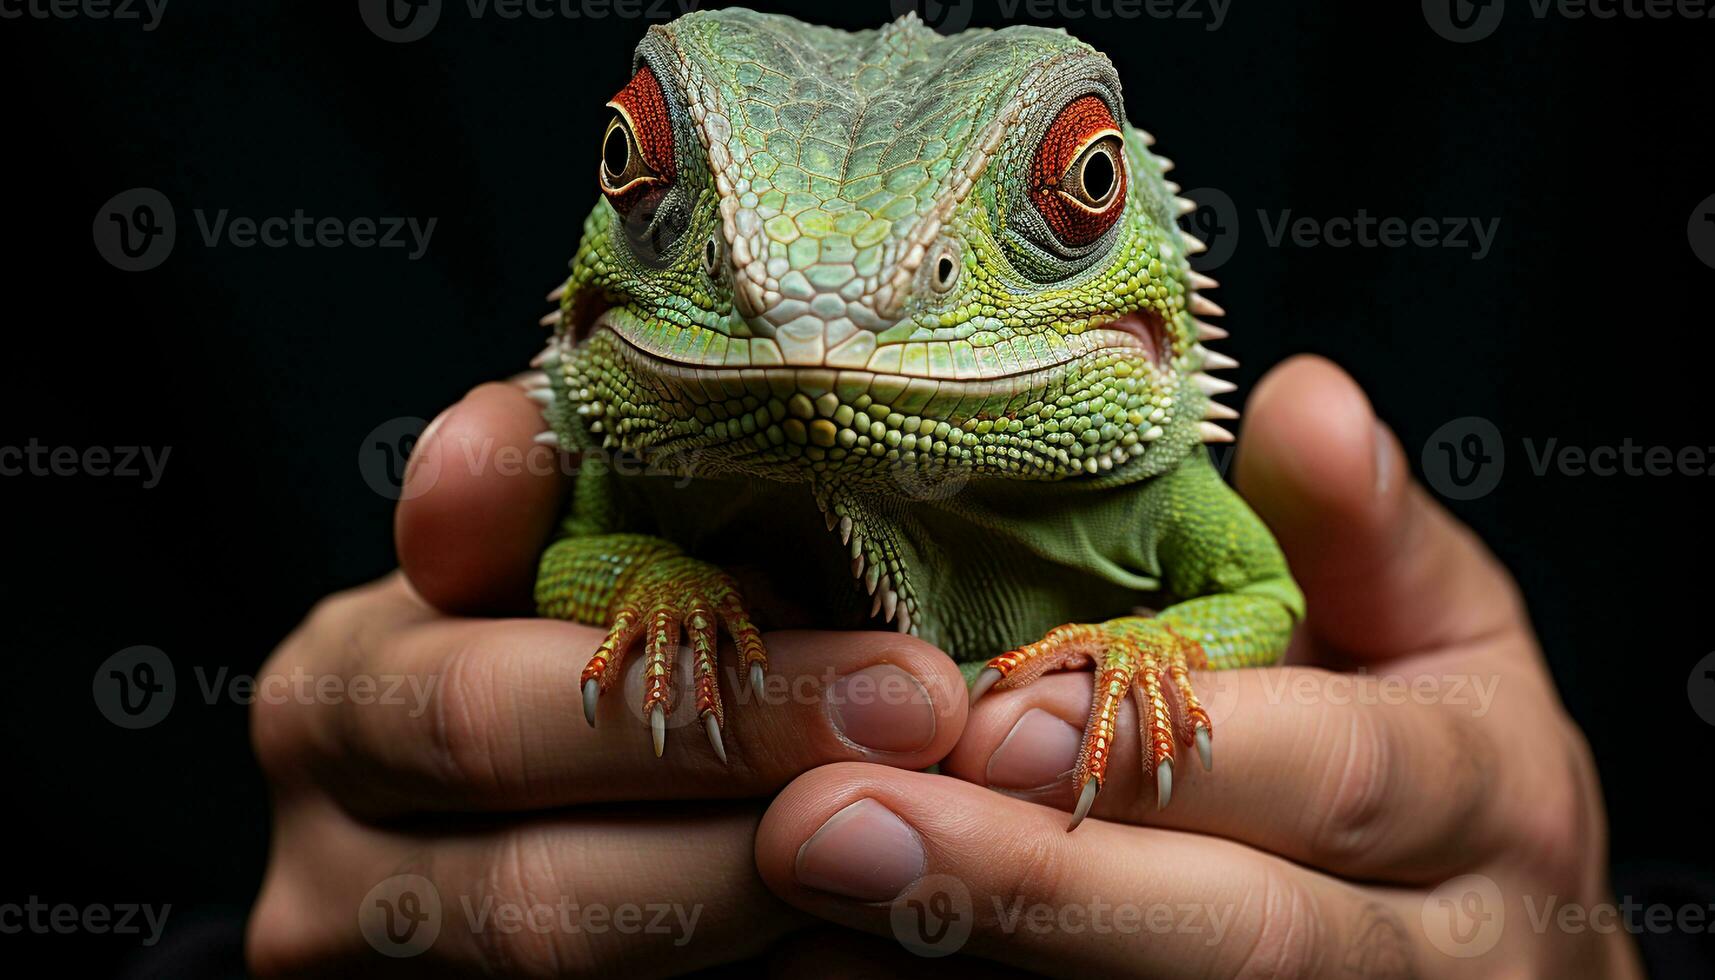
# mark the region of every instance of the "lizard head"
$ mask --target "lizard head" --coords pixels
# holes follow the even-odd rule
[[[587,219],[544,356],[546,414],[561,445],[655,455],[705,476],[739,472],[785,480],[884,481],[902,472],[949,466],[975,478],[1126,480],[1157,474],[1221,431],[1203,420],[1232,414],[1208,397],[1232,387],[1199,372],[1231,364],[1198,343],[1221,332],[1194,319],[1219,310],[1199,296],[1185,254],[1201,246],[1175,226],[1185,209],[1146,133],[1127,124],[1117,76],[1107,57],[1062,32],[1022,26],[942,37],[909,15],[879,30],[849,33],[738,9],[695,13],[651,30],[636,52],[633,76],[613,99],[589,162],[602,196]]]

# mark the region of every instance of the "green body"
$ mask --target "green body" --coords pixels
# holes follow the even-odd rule
[[[1199,246],[1174,224],[1183,209],[1146,134],[1126,123],[1116,75],[1106,57],[1061,32],[1025,27],[941,37],[909,16],[878,31],[848,33],[740,10],[696,13],[650,31],[636,53],[667,93],[677,164],[672,190],[649,217],[624,216],[604,197],[590,214],[545,356],[547,419],[561,447],[644,458],[649,469],[586,466],[562,535],[546,552],[537,596],[543,614],[607,625],[616,595],[639,568],[679,552],[734,570],[758,619],[771,626],[884,624],[920,635],[963,662],[980,661],[1037,639],[1060,623],[1109,620],[1149,605],[1162,623],[1201,643],[1212,667],[1270,662],[1280,654],[1303,602],[1269,533],[1215,473],[1202,443],[1217,435],[1210,393],[1232,388],[1200,372],[1224,362],[1198,342],[1222,333],[1203,324],[1186,254]],[[1099,96],[1123,129],[1125,196],[1119,221],[1091,246],[1063,247],[1031,202],[1030,168],[1045,130],[1072,98]]]

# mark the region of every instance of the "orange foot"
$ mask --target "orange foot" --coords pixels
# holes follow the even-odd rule
[[[1176,731],[1181,745],[1196,746],[1205,770],[1212,767],[1211,722],[1190,684],[1189,670],[1208,666],[1202,647],[1157,620],[1129,616],[1100,624],[1068,624],[1053,629],[1041,640],[992,659],[973,683],[972,704],[989,690],[1021,687],[1052,670],[1075,669],[1095,662],[1094,697],[1073,779],[1081,791],[1067,831],[1075,829],[1089,812],[1104,781],[1111,756],[1119,707],[1128,691],[1134,695],[1142,720],[1142,762],[1145,775],[1155,774],[1159,808],[1166,806],[1171,798]]]
[[[619,676],[627,653],[645,630],[645,691],[642,709],[651,726],[655,755],[660,758],[664,749],[667,715],[673,710],[674,690],[671,679],[682,632],[687,633],[694,656],[695,706],[714,751],[724,764],[727,759],[721,734],[725,721],[718,681],[718,625],[723,625],[734,641],[741,662],[747,665],[751,692],[761,691],[768,658],[758,628],[751,622],[735,581],[721,569],[688,557],[674,556],[653,560],[639,567],[617,600],[611,629],[580,675],[585,719],[594,727],[597,700]]]

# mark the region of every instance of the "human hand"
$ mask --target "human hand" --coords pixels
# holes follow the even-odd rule
[[[757,954],[804,920],[763,888],[752,863],[753,835],[765,798],[803,770],[852,759],[919,769],[945,756],[967,713],[962,680],[944,656],[886,633],[782,633],[769,635],[771,695],[759,699],[729,685],[728,766],[722,766],[701,736],[669,738],[664,759],[654,758],[647,729],[624,698],[602,699],[598,727],[585,724],[578,695],[578,675],[603,631],[548,620],[473,618],[494,611],[527,612],[537,557],[559,511],[563,488],[556,457],[531,439],[541,426],[536,407],[511,385],[479,387],[426,431],[413,456],[395,529],[404,572],[324,600],[265,664],[260,683],[294,691],[330,678],[351,697],[258,700],[251,720],[254,745],[274,795],[275,826],[266,876],[248,928],[247,961],[257,975],[438,970],[496,975],[605,972],[638,975],[681,972]]]
[[[1353,381],[1326,361],[1302,357],[1270,373],[1252,397],[1237,484],[1275,531],[1310,602],[1287,666],[1199,676],[1215,725],[1213,772],[1183,766],[1171,807],[1159,811],[1134,738],[1121,739],[1092,820],[1068,835],[1062,811],[1075,802],[1069,779],[1091,698],[1087,676],[1061,674],[981,700],[943,771],[959,780],[848,763],[799,776],[770,807],[757,834],[757,863],[770,888],[793,905],[832,921],[912,941],[939,953],[956,948],[1043,972],[1074,975],[1301,976],[1639,975],[1637,957],[1623,931],[1561,930],[1542,911],[1569,904],[1588,911],[1607,899],[1605,826],[1596,774],[1585,741],[1561,708],[1512,580],[1480,543],[1411,482],[1405,457]],[[913,915],[962,913],[961,924],[932,943]],[[1118,730],[1138,731],[1129,699]]]

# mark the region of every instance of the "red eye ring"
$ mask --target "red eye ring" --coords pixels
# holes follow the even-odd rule
[[[652,70],[646,64],[607,105],[615,111],[603,133],[598,179],[602,192],[617,206],[634,201],[652,186],[669,184],[677,177],[672,126],[663,91]]]
[[[1123,136],[1105,100],[1088,94],[1069,103],[1045,132],[1031,169],[1030,196],[1038,212],[1059,240],[1070,247],[1084,247],[1094,243],[1113,227],[1122,213],[1126,194]]]

